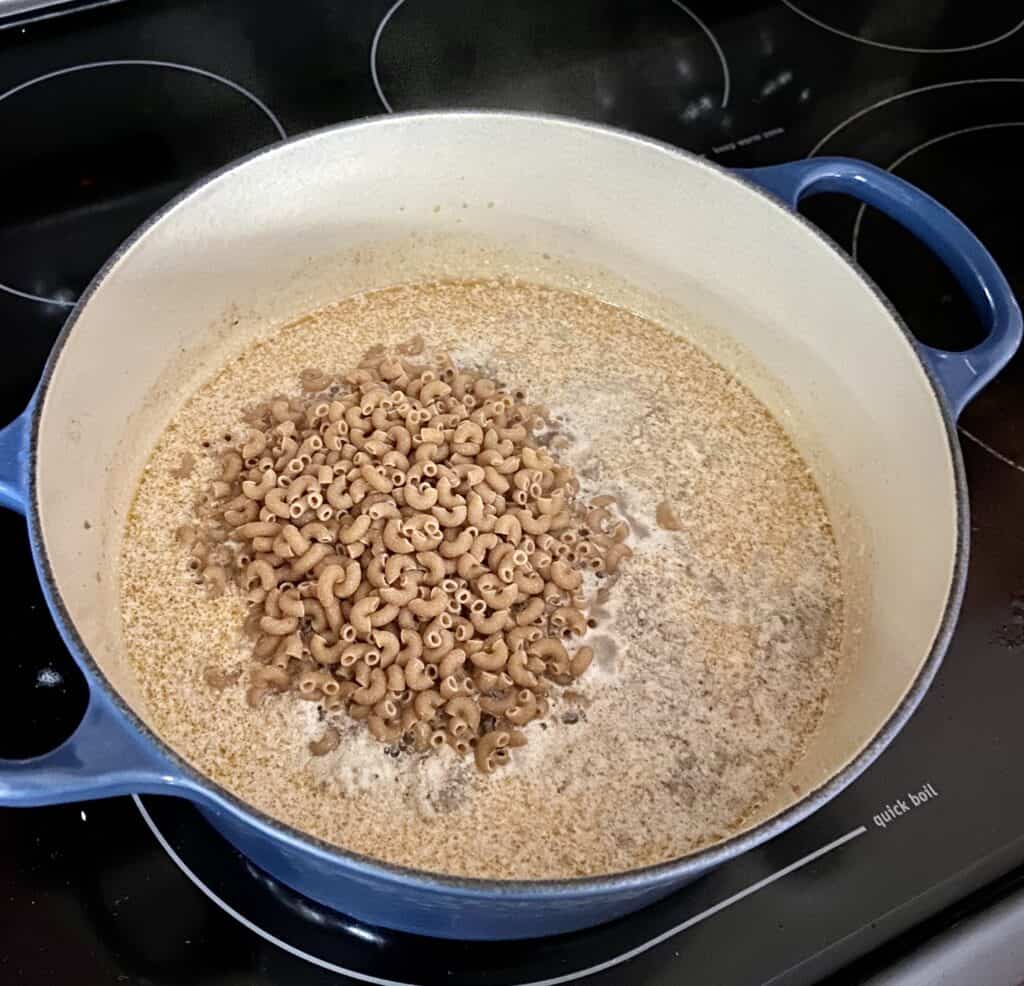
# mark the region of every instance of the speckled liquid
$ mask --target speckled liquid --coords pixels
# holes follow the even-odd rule
[[[836,548],[820,494],[788,436],[744,386],[693,346],[657,324],[582,295],[518,282],[478,281],[415,285],[351,297],[293,323],[250,347],[188,398],[160,440],[143,474],[125,533],[122,555],[123,632],[154,726],[167,742],[204,772],[269,814],[343,847],[393,862],[443,873],[496,878],[558,878],[620,871],[674,858],[733,834],[783,781],[820,717],[839,663],[843,605]],[[173,474],[185,451],[197,452],[240,424],[242,407],[275,393],[296,393],[302,368],[347,369],[372,345],[401,343],[417,333],[463,363],[484,368],[558,414],[572,446],[566,454],[589,493],[619,495],[633,528],[635,556],[625,565],[600,624],[589,636],[598,657],[577,688],[586,695],[583,715],[556,700],[550,720],[527,727],[529,742],[506,769],[485,777],[447,748],[435,755],[391,757],[355,723],[335,753],[314,759],[306,743],[322,731],[315,705],[284,694],[253,710],[243,701],[244,682],[217,692],[203,682],[204,667],[247,667],[243,600],[235,594],[211,600],[195,585],[174,534],[212,471],[212,457],[184,480]],[[655,524],[656,505],[671,501],[683,529],[664,532]]]

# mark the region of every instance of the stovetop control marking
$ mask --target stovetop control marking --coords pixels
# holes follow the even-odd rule
[[[938,798],[940,794],[929,781],[923,785],[918,791],[908,792],[894,801],[886,804],[885,808],[873,816],[874,825],[883,830],[913,810]]]

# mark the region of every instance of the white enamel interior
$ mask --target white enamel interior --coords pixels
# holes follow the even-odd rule
[[[140,469],[155,438],[184,396],[243,339],[352,291],[440,274],[483,275],[504,271],[578,287],[660,319],[735,370],[788,429],[818,477],[840,542],[848,598],[846,668],[821,727],[790,781],[761,816],[772,815],[833,775],[860,752],[894,712],[929,654],[946,605],[956,553],[955,481],[944,422],[926,377],[891,314],[854,270],[805,225],[770,199],[701,161],[629,136],[566,121],[514,115],[458,113],[389,118],[353,125],[282,145],[214,179],[168,212],[123,253],[84,306],[57,362],[41,414],[38,451],[38,498],[44,542],[65,607],[98,664],[144,718],[121,655],[116,577],[120,527]]]

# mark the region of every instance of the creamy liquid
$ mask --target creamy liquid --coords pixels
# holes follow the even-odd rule
[[[154,726],[168,743],[209,776],[273,817],[351,850],[396,863],[448,874],[497,878],[557,878],[614,872],[668,860],[731,835],[781,785],[819,719],[838,665],[843,614],[837,553],[822,501],[806,467],[780,426],[739,382],[697,349],[657,324],[582,295],[516,282],[478,281],[409,286],[352,297],[297,321],[243,352],[187,401],[157,444],[141,481],[123,539],[122,584],[124,637]],[[598,627],[583,641],[595,647],[595,662],[576,687],[586,706],[555,699],[550,719],[527,726],[528,742],[499,773],[482,775],[448,748],[434,754],[393,756],[354,722],[334,754],[312,758],[306,743],[323,732],[316,704],[276,695],[255,711],[243,701],[246,678],[219,692],[203,682],[204,667],[247,668],[249,644],[241,635],[245,606],[237,593],[209,600],[187,569],[188,552],[173,537],[214,472],[214,456],[226,433],[240,426],[242,408],[276,393],[296,393],[301,369],[346,370],[375,343],[398,344],[417,334],[466,365],[484,368],[556,413],[585,494],[617,494],[632,525],[634,556],[625,565]],[[683,526],[677,533],[658,529],[655,507],[667,499]],[[187,451],[200,463],[186,480],[172,475]]]

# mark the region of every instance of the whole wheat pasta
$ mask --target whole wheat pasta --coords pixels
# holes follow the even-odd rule
[[[255,669],[252,674],[252,679],[255,684],[278,691],[283,691],[290,684],[290,678],[286,671],[273,665],[269,665]]]
[[[470,552],[456,558],[456,572],[458,576],[468,582],[473,580],[484,574],[488,571],[483,565],[478,562]]]
[[[449,508],[438,505],[436,505],[431,508],[433,514],[437,519],[441,526],[449,528],[462,528],[467,519],[467,505],[459,503]]]
[[[383,627],[393,622],[397,617],[400,609],[395,605],[391,603],[384,603],[380,608],[371,613],[369,618],[371,627],[376,628]]]
[[[515,549],[513,545],[503,540],[498,539],[497,543],[487,552],[486,562],[493,572],[497,573],[502,563],[513,553]]]
[[[438,586],[446,575],[444,560],[437,552],[431,550],[416,553],[416,561],[424,571],[422,579],[423,584],[427,586]]]
[[[358,634],[365,637],[371,632],[372,626],[369,616],[381,605],[381,598],[375,594],[370,594],[364,596],[353,604],[348,618]]]
[[[479,729],[481,714],[480,708],[477,703],[467,696],[458,694],[445,703],[444,710],[448,715],[459,718],[466,723],[470,730],[475,735]]]
[[[371,634],[372,641],[381,654],[381,666],[385,668],[394,662],[401,648],[399,638],[394,632],[380,629],[374,629]]]
[[[525,726],[537,715],[537,700],[533,691],[529,689],[523,689],[515,695],[515,704],[504,712],[505,719],[517,726]]]
[[[438,664],[439,675],[443,678],[454,674],[463,667],[467,658],[465,651],[460,648],[453,648],[445,653]]]
[[[313,634],[310,639],[309,645],[312,656],[320,665],[332,665],[337,664],[340,658],[341,652],[345,645],[345,641],[340,640],[329,646],[327,640],[319,634]]]
[[[493,755],[497,750],[507,746],[509,742],[509,735],[507,731],[501,730],[494,730],[479,737],[474,753],[477,767],[484,773],[492,773],[496,766]]]
[[[448,596],[438,585],[431,589],[429,599],[415,599],[408,604],[408,610],[420,620],[433,620],[446,610],[448,602]]]
[[[319,738],[308,743],[309,752],[314,756],[324,756],[338,748],[340,741],[340,733],[333,726],[328,726]]]
[[[478,612],[471,612],[470,621],[478,633],[487,636],[498,633],[505,627],[509,620],[508,610],[500,609],[492,612],[486,616]]]
[[[488,607],[494,610],[508,610],[518,598],[520,591],[516,584],[500,585],[495,582],[484,584],[485,576],[478,581],[477,588]]]
[[[434,635],[429,634],[424,637],[424,645],[423,660],[430,664],[438,664],[453,650],[455,642],[454,636],[449,630],[441,629]],[[433,636],[428,644],[427,636]]]
[[[475,669],[472,674],[472,680],[480,692],[489,692],[495,689],[498,683],[498,677],[495,673],[481,669]]]
[[[389,493],[392,488],[392,483],[388,475],[381,469],[369,463],[364,463],[360,468],[360,475],[370,488],[382,493]]]
[[[330,712],[364,722],[376,738],[426,752],[448,745],[458,753],[485,746],[481,769],[494,770],[525,737],[516,727],[548,712],[547,692],[583,674],[594,656],[591,647],[580,647],[570,659],[557,635],[585,636],[590,627],[581,571],[585,565],[614,580],[615,569],[629,556],[628,525],[616,519],[610,497],[580,503],[574,472],[557,461],[558,435],[548,449],[535,445],[534,429],[551,427],[547,414],[477,372],[462,371],[447,359],[426,367],[381,348],[341,377],[310,369],[302,374],[303,397],[277,396],[246,416],[251,427],[220,459],[211,493],[214,513],[201,513],[183,541],[192,547],[193,569],[227,589],[236,584],[252,608],[246,622],[254,657],[269,674],[251,680],[245,700],[258,706],[269,691],[291,691]],[[430,731],[442,702],[453,728]],[[323,739],[335,749],[342,733],[329,723]]]
[[[263,501],[265,506],[270,513],[275,516],[285,520],[290,517],[290,510],[288,502],[286,500],[286,491],[278,485],[278,488],[272,489],[267,493]],[[279,477],[278,484],[284,477]]]
[[[413,509],[419,511],[429,510],[435,506],[438,496],[438,490],[425,481],[418,483],[407,483],[403,488],[406,504]]]
[[[422,691],[431,687],[437,678],[437,668],[433,665],[428,665],[418,658],[409,658],[404,667],[404,671],[407,685],[412,691]]]
[[[560,640],[552,637],[546,637],[531,643],[528,648],[528,653],[548,662],[554,661],[560,665],[567,665],[569,659],[567,650]]]
[[[387,743],[392,743],[399,739],[401,735],[401,727],[396,723],[390,722],[385,720],[379,716],[371,714],[367,719],[367,726],[372,736],[382,742]]]
[[[367,684],[357,689],[352,693],[351,700],[356,704],[369,707],[375,705],[384,698],[387,692],[387,684],[385,672],[374,666],[369,673],[369,679]]]
[[[283,616],[299,619],[305,617],[305,606],[296,589],[289,589],[280,593],[278,597],[278,607]]]
[[[279,523],[268,521],[252,521],[236,527],[234,533],[237,537],[250,540],[259,537],[275,537],[280,533],[281,527]]]
[[[292,551],[292,555],[296,558],[304,554],[309,550],[310,544],[309,540],[294,524],[286,523],[281,529],[281,536]]]
[[[391,552],[401,554],[411,554],[415,550],[412,542],[403,532],[402,519],[393,517],[388,520],[381,535],[384,546]],[[360,535],[365,534],[364,530]]]
[[[511,514],[504,514],[495,521],[494,528],[494,533],[504,538],[510,543],[514,545],[518,545],[522,538],[523,529],[521,520],[517,517]]]
[[[294,617],[275,618],[270,616],[265,616],[260,619],[260,627],[263,632],[269,635],[282,637],[292,633],[298,628],[298,619]]]
[[[346,493],[347,485],[347,477],[343,474],[336,477],[333,481],[326,489],[324,495],[327,503],[337,511],[341,511],[347,509],[352,505],[351,497]]]
[[[492,649],[469,652],[469,661],[477,668],[489,672],[497,672],[503,670],[508,660],[508,652],[507,647],[498,648],[496,644]]]
[[[537,676],[526,667],[527,653],[522,649],[515,649],[509,656],[506,668],[508,674],[515,684],[527,689],[535,689],[538,685]]]
[[[406,687],[406,682],[404,669],[397,664],[391,663],[386,668],[386,682],[388,691],[394,693],[401,693]]]
[[[263,453],[267,446],[267,437],[262,431],[255,431],[241,447],[241,455],[245,461],[254,460],[259,457]]]
[[[469,747],[470,728],[466,722],[457,718],[450,718],[447,724],[447,731],[449,735],[449,741],[460,755],[468,751]]]
[[[569,669],[570,674],[575,678],[581,677],[589,667],[593,659],[594,653],[592,648],[588,646],[583,646],[578,649],[570,660]]]
[[[341,651],[339,662],[342,668],[355,668],[359,663],[368,645],[364,643],[357,643],[353,641],[341,641],[344,645]]]
[[[415,694],[411,704],[420,720],[431,720],[439,708],[445,705],[445,701],[437,690],[432,688]]]
[[[339,529],[338,536],[338,541],[343,544],[351,544],[364,537],[370,527],[371,519],[368,515],[361,514],[354,519],[350,524]]]
[[[403,554],[389,556],[385,563],[385,581],[390,585],[395,584],[403,573],[410,568],[415,569],[417,564],[415,560],[407,555]]]
[[[245,587],[251,588],[258,584],[265,592],[275,587],[279,580],[278,571],[264,560],[254,560],[247,565],[245,572]]]
[[[632,554],[632,550],[626,545],[621,543],[617,543],[607,550],[604,557],[604,570],[610,574],[614,574],[623,560],[627,558]]]
[[[333,585],[333,591],[336,598],[341,599],[347,599],[355,594],[361,584],[362,570],[358,561],[351,559],[344,565],[345,573],[344,578],[339,582],[336,578]]]
[[[552,582],[561,589],[568,591],[578,589],[582,582],[582,577],[579,572],[572,569],[568,563],[561,559],[557,559],[551,564],[550,577]]]
[[[414,551],[419,552],[433,551],[441,544],[443,536],[439,531],[431,527],[427,522],[420,527],[409,528],[409,539],[412,544]]]
[[[480,493],[475,488],[467,495],[467,522],[481,532],[492,531],[496,522],[494,513],[488,510]],[[478,487],[482,484],[486,474],[481,469],[480,474],[480,480],[474,487]]]
[[[332,553],[328,545],[317,543],[311,545],[301,557],[296,558],[291,567],[291,575],[296,578],[302,577],[309,572],[321,561]]]
[[[326,609],[336,602],[335,587],[339,581],[344,583],[346,576],[346,569],[340,564],[328,564],[321,572],[317,580],[317,597],[322,606]],[[356,562],[356,578],[361,577],[361,570]],[[353,593],[357,586],[353,586],[352,591]]]
[[[587,629],[587,623],[585,615],[578,609],[574,607],[557,607],[551,614],[550,619],[552,626],[565,628],[578,636],[583,635]]]
[[[493,690],[495,694],[481,696],[477,702],[483,712],[496,718],[503,716],[508,709],[515,707],[516,699],[514,691],[499,688]]]
[[[298,501],[307,493],[317,489],[317,482],[314,477],[307,475],[299,475],[290,482],[285,491],[285,501],[291,505]],[[293,458],[292,462],[299,462],[301,461]]]
[[[475,539],[471,531],[463,529],[451,540],[445,540],[441,542],[438,549],[442,558],[449,559],[454,559],[466,554],[472,546]]]
[[[518,748],[526,745],[528,741],[525,735],[522,731],[515,729],[507,729],[509,736],[508,748]],[[496,753],[501,751],[495,751]]]
[[[268,660],[278,648],[280,641],[280,637],[271,635],[261,634],[254,644],[253,651],[254,656],[259,660]]]
[[[456,473],[451,476],[442,475],[438,478],[437,483],[438,498],[437,503],[441,507],[450,509],[466,505],[465,498],[460,494],[454,491],[460,480]],[[462,523],[466,521],[464,515]]]
[[[552,524],[552,515],[540,514],[536,516],[526,509],[518,509],[515,513],[521,523],[523,529],[527,534],[535,536],[540,534],[547,533]]]
[[[528,626],[516,627],[505,631],[505,640],[507,645],[514,650],[517,647],[524,644],[530,644],[536,640],[540,640],[545,634],[537,624],[532,624]]]
[[[531,595],[528,600],[514,617],[518,628],[528,628],[537,621],[544,615],[546,608],[544,600],[536,595]],[[517,579],[517,589],[523,592],[523,587],[519,585]]]
[[[392,698],[386,696],[373,706],[373,713],[385,720],[391,720],[397,718],[399,714],[399,710],[398,706]]]
[[[401,511],[398,505],[394,499],[389,497],[375,502],[367,508],[367,512],[373,521],[394,517],[401,518]]]
[[[205,567],[202,571],[202,578],[206,586],[208,593],[212,596],[218,596],[224,593],[227,582],[227,573],[223,565],[213,564]]]
[[[404,667],[410,659],[421,657],[423,650],[423,642],[421,636],[417,631],[407,628],[402,628],[399,635],[402,646],[396,659],[398,664]]]
[[[299,674],[295,681],[295,688],[301,697],[318,698],[321,692],[321,687],[324,682],[319,673],[314,671],[304,671]]]
[[[385,603],[392,604],[398,607],[404,607],[419,596],[419,580],[413,576],[401,576],[396,585],[392,586],[387,585],[383,586],[378,590],[381,598]]]

